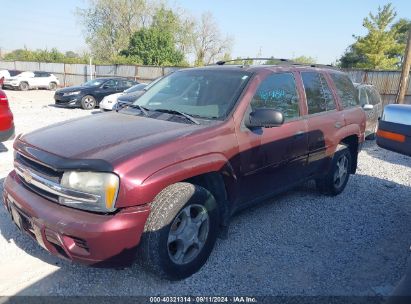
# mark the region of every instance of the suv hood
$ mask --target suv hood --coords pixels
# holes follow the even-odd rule
[[[122,114],[114,112],[110,113],[98,114],[52,125],[22,136],[20,140],[34,147],[61,157],[72,159],[102,159],[112,164],[121,159],[126,159],[130,156],[134,156],[156,145],[170,141],[189,134],[206,126],[202,125],[193,125],[167,121],[133,115]]]

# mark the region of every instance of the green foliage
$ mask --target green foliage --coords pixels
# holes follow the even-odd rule
[[[393,23],[396,16],[396,12],[390,3],[383,7],[379,7],[376,15],[369,13],[368,17],[364,18],[363,25],[369,32],[363,37],[355,36],[356,42],[348,47],[344,55],[340,58],[339,63],[341,67],[346,68],[354,67],[357,68],[380,69],[395,69],[399,67],[403,53],[404,53],[406,37],[410,22],[402,18],[397,23]]]
[[[302,55],[291,59],[293,61],[297,63],[306,64],[314,64],[316,63],[316,59],[312,57],[308,56],[306,56]]]
[[[153,26],[152,27],[142,29],[134,33],[130,40],[130,43],[128,49],[122,51],[121,55],[146,65],[179,65],[184,61],[184,56],[180,51],[176,49],[175,42],[173,36],[170,32],[161,30],[160,28]]]
[[[68,63],[88,63],[88,56],[86,55],[81,56],[74,52],[69,51],[64,54],[55,48],[51,49],[50,51],[46,49],[42,50],[41,49],[35,50],[30,50],[26,49],[18,49],[6,54],[4,57],[5,60],[14,61],[33,61],[37,62]]]

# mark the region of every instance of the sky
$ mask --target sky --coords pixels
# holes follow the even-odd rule
[[[234,38],[232,57],[253,57],[259,54],[263,57],[291,58],[303,55],[313,57],[320,63],[328,64],[336,61],[350,44],[354,42],[352,35],[364,35],[366,32],[362,25],[363,18],[371,11],[375,13],[378,7],[391,2],[398,13],[397,18],[406,18],[411,19],[411,0],[394,0],[390,1],[374,0],[292,0],[288,1],[272,0],[257,0],[251,1],[235,0],[169,0],[169,4],[174,7],[178,6],[194,17],[199,17],[204,11],[211,11],[222,33],[227,34]],[[79,52],[87,49],[81,27],[74,13],[77,7],[87,7],[87,0],[0,0],[0,5],[2,12],[0,20],[0,49],[9,50],[26,47],[32,49],[57,47],[61,51],[71,50]]]

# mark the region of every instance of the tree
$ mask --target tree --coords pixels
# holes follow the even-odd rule
[[[306,56],[302,55],[294,58],[291,60],[297,63],[306,64],[314,64],[316,63],[316,59],[310,56]]]
[[[207,12],[202,14],[201,18],[196,27],[194,31],[193,44],[195,52],[195,65],[200,65],[209,64],[214,61],[216,61],[224,56],[225,54],[230,52],[233,41],[229,36],[223,38],[217,25],[211,13]]]
[[[401,42],[402,37],[404,29],[404,21],[392,24],[397,14],[391,4],[386,5],[378,8],[377,14],[369,13],[368,17],[364,18],[363,25],[369,32],[364,37],[354,36],[356,42],[348,47],[346,51],[339,61],[341,67],[345,68],[349,67],[353,67],[375,69],[389,69],[398,68],[401,58],[400,57],[404,47]]]
[[[144,28],[134,33],[130,41],[128,49],[124,50],[121,54],[125,56],[145,65],[181,65],[184,59],[184,54],[177,50],[173,35],[167,31],[162,31],[160,27],[152,26],[149,28]]]
[[[76,13],[84,27],[85,37],[93,56],[98,60],[109,61],[117,57],[120,51],[126,48],[133,33],[150,23],[153,13],[153,5],[146,0],[88,0],[88,8],[77,8]]]

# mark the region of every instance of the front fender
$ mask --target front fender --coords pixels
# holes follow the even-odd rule
[[[182,161],[163,168],[157,171],[146,178],[138,185],[131,189],[127,189],[127,195],[123,195],[123,199],[118,203],[117,207],[121,207],[144,204],[152,202],[158,193],[169,185],[203,174],[213,172],[221,172],[225,180],[228,179],[232,181],[237,178],[231,165],[227,158],[222,153],[211,153]]]

